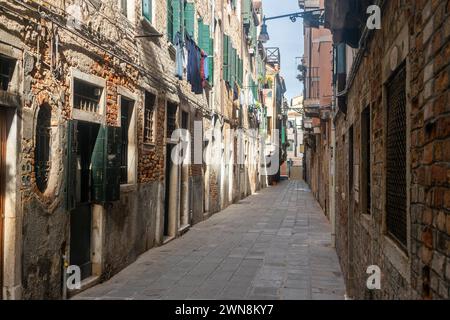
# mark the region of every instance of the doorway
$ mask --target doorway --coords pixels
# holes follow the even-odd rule
[[[92,259],[91,261],[92,244],[92,155],[99,131],[99,124],[83,122],[80,121],[75,124],[75,132],[76,164],[76,204],[70,215],[70,264],[79,266],[81,270],[81,279],[85,279],[92,275]]]
[[[6,167],[5,163],[6,159],[6,144],[7,140],[6,127],[6,116],[5,112],[0,110],[0,299],[3,299],[3,270],[4,252],[3,248],[4,246],[3,242],[4,232],[3,234],[4,226],[4,207],[6,175]]]

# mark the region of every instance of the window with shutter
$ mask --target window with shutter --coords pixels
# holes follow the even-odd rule
[[[92,201],[99,203],[115,201],[120,200],[120,181],[121,147],[121,127],[108,127],[102,125],[99,130],[94,149],[92,153]]]
[[[243,18],[243,23],[245,24],[249,24],[251,20],[252,14],[251,16],[252,4],[252,0],[243,0],[243,14],[242,12]]]
[[[184,8],[184,23],[185,31],[189,36],[193,38],[195,33],[194,31],[195,29],[195,5],[194,3],[186,2]]]
[[[233,65],[232,63],[233,71],[232,70],[233,74],[232,84],[234,85],[237,80],[237,72],[236,74],[237,66],[237,51],[234,47],[233,50]]]
[[[223,37],[223,77],[224,81],[228,81],[228,73],[229,75],[228,68],[228,59],[229,61],[228,50],[229,40],[228,36],[224,34]]]
[[[182,15],[181,7],[182,8],[180,0],[171,0],[172,14],[172,33],[170,39],[172,43],[175,43],[175,39],[177,32],[181,32],[182,31],[181,27]]]
[[[232,79],[232,71],[233,73],[232,64],[233,55],[232,46],[232,42],[229,36],[228,39],[228,76],[227,80],[231,85]]]
[[[149,21],[150,22],[152,22],[152,0],[142,0],[142,13],[143,17]]]
[[[199,46],[209,55],[210,53],[210,29],[209,25],[203,24],[202,41],[202,46]]]
[[[65,187],[66,195],[66,208],[69,212],[74,209],[76,204],[76,189],[77,159],[76,129],[77,121],[71,120],[67,123],[67,144],[66,166],[65,164],[66,172],[66,183]]]
[[[211,37],[209,40],[210,44],[209,49],[210,47],[210,55],[208,59],[209,78],[208,80],[209,80],[210,85],[213,85],[214,77],[214,41]]]
[[[234,83],[234,79],[235,63],[234,59],[235,59],[234,49],[231,45],[231,48],[230,53],[231,51],[230,57],[231,55],[230,64],[230,85],[233,85]]]
[[[200,48],[202,47],[202,43],[203,35],[202,37],[203,29],[203,19],[201,18],[200,17],[197,21],[198,29],[196,42],[197,44]]]

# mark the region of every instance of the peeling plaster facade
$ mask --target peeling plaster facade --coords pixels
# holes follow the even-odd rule
[[[0,110],[4,116],[7,129],[4,203],[2,299],[58,299],[74,294],[77,290],[66,292],[63,282],[65,267],[70,263],[75,231],[73,215],[66,207],[70,165],[67,161],[71,146],[70,125],[74,122],[85,125],[87,132],[95,131],[98,126],[121,128],[122,101],[133,101],[130,117],[127,176],[128,182],[120,185],[119,200],[90,204],[89,251],[89,276],[83,279],[81,290],[107,279],[135,260],[140,254],[186,232],[189,227],[267,185],[260,169],[262,163],[250,164],[251,160],[265,151],[259,140],[246,134],[246,163],[238,166],[235,159],[238,144],[226,135],[226,129],[255,129],[262,135],[256,115],[248,111],[248,98],[243,103],[233,98],[233,87],[223,80],[223,33],[229,35],[243,62],[244,75],[240,90],[246,95],[249,78],[257,83],[258,72],[255,60],[260,53],[251,53],[243,29],[241,12],[244,2],[236,1],[236,8],[228,1],[195,1],[195,33],[198,33],[197,17],[210,26],[215,49],[213,86],[207,86],[202,94],[193,94],[189,82],[174,77],[176,49],[167,39],[167,0],[152,1],[151,22],[142,16],[142,1],[129,1],[125,16],[117,1],[59,1],[38,2],[0,1],[0,55],[14,60],[14,72],[5,95],[0,98]],[[182,127],[182,116],[187,116],[187,125],[194,140],[194,121],[203,122],[203,132],[210,128],[217,128],[221,133],[225,142],[210,141],[207,148],[214,148],[233,160],[229,163],[175,165],[167,172],[167,161],[172,142],[167,135],[168,109],[176,106],[176,127]],[[37,123],[44,106],[50,109],[48,132],[49,146],[48,177],[45,190],[38,189],[36,173]],[[74,107],[74,91],[77,81],[93,86],[100,91],[98,112],[84,112]],[[152,141],[145,140],[145,91],[155,96]],[[163,36],[136,37],[149,34],[159,34]],[[257,18],[261,19],[262,9],[258,9]],[[74,15],[78,20],[69,23]]]

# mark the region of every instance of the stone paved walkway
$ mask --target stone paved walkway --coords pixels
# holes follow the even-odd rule
[[[336,253],[331,246],[330,225],[303,181],[286,181],[274,187],[268,188],[231,206],[207,220],[192,227],[188,233],[163,246],[152,249],[140,256],[138,260],[108,281],[79,294],[73,299],[344,299],[345,288]]]

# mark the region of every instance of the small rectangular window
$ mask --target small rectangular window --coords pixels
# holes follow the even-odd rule
[[[386,149],[386,218],[387,232],[405,248],[407,245],[407,214],[406,210],[407,204],[406,165],[406,68],[403,65],[395,74],[389,82],[387,86],[387,126]]]
[[[7,91],[12,77],[15,65],[15,60],[2,56],[0,56],[0,90],[2,90]]]
[[[154,126],[156,110],[155,101],[156,103],[156,96],[149,92],[145,92],[144,113],[144,143],[153,143],[154,141]]]
[[[363,214],[371,214],[371,120],[370,105],[363,110],[361,117],[361,179],[361,183],[362,209]]]
[[[77,79],[74,79],[74,108],[93,113],[99,113],[99,105],[103,90],[103,88],[99,87]]]

